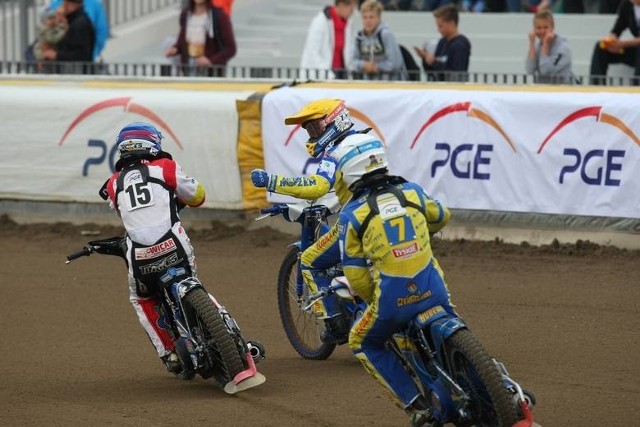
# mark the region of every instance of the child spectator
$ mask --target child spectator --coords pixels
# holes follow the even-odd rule
[[[572,63],[572,53],[567,39],[555,33],[553,14],[548,10],[544,10],[536,13],[533,20],[534,28],[529,34],[529,48],[525,66],[527,74],[534,74],[536,83],[550,83],[569,84],[573,82]]]
[[[360,10],[363,23],[363,30],[358,33],[354,54],[353,67],[357,77],[373,80],[407,80],[407,72],[401,51],[393,33],[387,25],[381,18],[383,6],[378,0],[367,0],[362,5]]]
[[[466,81],[470,58],[471,50],[471,43],[467,37],[459,33],[458,26],[459,16],[458,11],[455,5],[451,4],[441,7],[433,12],[437,28],[442,37],[438,42],[434,55],[423,48],[413,47],[417,54],[422,59],[423,67],[427,75],[430,80],[445,81]]]

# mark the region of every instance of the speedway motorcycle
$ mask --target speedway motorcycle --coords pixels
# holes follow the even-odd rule
[[[161,277],[159,287],[162,315],[169,320],[169,332],[175,344],[175,349],[184,370],[175,374],[179,379],[190,380],[197,374],[204,379],[213,378],[230,395],[262,384],[267,379],[256,369],[256,363],[265,358],[265,350],[260,342],[245,340],[236,322],[226,309],[208,292],[200,281],[193,277],[185,278],[171,268]],[[126,247],[125,238],[120,236],[101,240],[90,241],[82,250],[67,256],[67,264],[78,258],[96,253],[121,257],[126,261]]]
[[[508,426],[526,427],[534,425],[532,411],[535,401],[533,393],[523,388],[510,377],[504,365],[488,353],[462,320],[449,314],[440,306],[434,306],[419,314],[387,343],[413,378],[418,388],[431,404],[432,425],[437,426],[452,423],[458,427],[469,426],[485,427]],[[279,314],[287,337],[294,349],[305,359],[322,360],[330,356],[338,344],[334,342],[323,342],[320,338],[324,326],[311,310],[315,302],[336,295],[343,316],[353,325],[366,309],[366,303],[353,292],[339,264],[327,270],[326,276],[332,278],[329,285],[312,294],[304,284],[300,272],[299,257],[302,251],[313,243],[329,228],[328,219],[333,210],[323,204],[279,204],[263,210],[261,218],[280,215],[287,221],[301,224],[300,240],[292,244],[280,267],[277,286]]]

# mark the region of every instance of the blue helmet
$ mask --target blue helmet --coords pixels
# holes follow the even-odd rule
[[[149,156],[156,157],[162,150],[161,143],[163,136],[155,127],[147,123],[141,122],[134,122],[124,127],[119,133],[116,141],[120,158],[132,156]]]

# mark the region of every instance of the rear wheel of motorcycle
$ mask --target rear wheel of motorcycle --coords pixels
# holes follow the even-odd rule
[[[188,292],[184,299],[184,304],[188,305],[193,311],[196,322],[192,327],[195,336],[199,337],[206,346],[209,358],[207,365],[213,377],[223,386],[233,379],[235,375],[244,370],[243,361],[234,341],[227,328],[221,316],[215,307],[206,291],[200,287]],[[209,377],[205,371],[203,377]]]
[[[491,357],[473,334],[468,329],[460,329],[446,340],[448,362],[450,367],[450,372],[453,378],[465,391],[472,398],[468,411],[471,415],[473,425],[480,427],[510,427],[518,421],[517,409],[511,396],[503,383],[502,377]]]
[[[334,351],[336,344],[322,342],[320,336],[324,328],[323,323],[312,312],[301,310],[301,302],[308,293],[308,288],[304,287],[303,293],[299,298],[297,294],[298,255],[299,249],[293,248],[285,257],[280,268],[277,286],[279,314],[287,337],[296,352],[306,359],[315,360],[323,360],[328,358]]]

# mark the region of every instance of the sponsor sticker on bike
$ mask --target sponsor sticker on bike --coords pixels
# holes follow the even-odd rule
[[[423,323],[427,323],[430,319],[440,313],[444,312],[444,308],[441,306],[436,306],[434,307],[429,309],[421,313],[418,317],[419,321]]]

